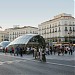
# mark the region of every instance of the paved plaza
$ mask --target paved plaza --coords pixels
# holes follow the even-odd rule
[[[63,60],[68,60],[66,61],[74,60],[75,62],[75,52],[73,52],[73,55],[66,54],[62,55],[61,56],[61,53],[59,57],[58,54],[54,55],[46,55],[46,59],[50,59]],[[20,57],[20,54],[19,56],[15,56],[12,54],[11,56],[10,53],[8,53],[6,54],[1,52],[0,55],[8,56],[18,58],[31,60],[34,59],[33,55],[32,54],[26,55],[28,54],[24,54],[23,57]]]
[[[63,55],[58,56],[57,54],[55,55],[46,55],[47,62],[42,62],[38,60],[34,60],[33,56],[31,54],[29,55],[23,55],[23,57],[11,55],[9,53],[5,54],[6,53],[0,53],[0,75],[75,75],[75,70],[74,72],[75,68],[75,53],[74,51],[73,55],[67,55],[69,54],[62,56]]]

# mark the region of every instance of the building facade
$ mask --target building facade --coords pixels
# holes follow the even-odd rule
[[[0,42],[4,41],[8,41],[9,39],[8,33],[4,31],[0,31]]]
[[[45,41],[59,42],[59,43],[62,42],[72,42],[72,44],[75,38],[75,18],[70,14],[63,13],[61,14],[60,14],[56,16],[54,16],[54,18],[48,21],[42,23],[38,25],[38,34],[39,34],[45,38],[47,40]]]
[[[5,28],[6,33],[7,31],[9,36],[9,41],[12,41],[18,37],[25,34],[38,34],[38,28],[29,26],[26,26],[22,27],[17,27],[6,29]]]

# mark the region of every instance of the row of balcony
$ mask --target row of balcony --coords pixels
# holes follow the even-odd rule
[[[61,32],[61,30],[57,31],[48,32],[46,33],[47,32],[43,33],[46,34],[57,32]],[[74,31],[75,33],[75,30]]]
[[[61,26],[63,25],[57,25],[59,26],[55,25],[55,26],[50,27],[52,26],[46,28],[42,28],[42,30],[48,29],[60,26]],[[75,25],[68,25],[69,26],[75,26]],[[66,24],[63,26],[67,25],[68,24]]]
[[[56,31],[58,30],[53,31],[51,32],[52,31],[48,32],[48,33],[60,32],[62,31],[60,30]],[[69,30],[69,31],[75,32],[75,30]],[[64,30],[64,31],[68,31],[68,30]],[[45,32],[46,34],[46,31]]]
[[[53,32],[55,31],[51,32],[46,32],[41,34],[44,34],[55,33]],[[58,32],[62,32],[60,31],[62,30],[58,31]],[[56,30],[55,32],[57,32]]]
[[[25,34],[29,34],[27,33],[16,33],[18,34],[15,33],[13,34],[9,34],[12,35],[18,35]],[[37,34],[35,31],[33,34]],[[31,31],[30,33],[32,33]]]
[[[72,30],[73,29],[69,29],[69,31],[75,31],[74,29]],[[68,31],[68,29],[66,29],[63,31]],[[41,29],[38,30],[41,31]],[[59,29],[58,31],[60,31]],[[56,31],[57,33],[57,30]]]
[[[75,30],[71,30],[73,29],[69,30],[70,31],[75,31]],[[65,31],[68,31],[68,29],[65,29]]]

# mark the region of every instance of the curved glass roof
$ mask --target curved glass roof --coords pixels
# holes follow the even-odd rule
[[[8,45],[9,47],[9,45],[20,44],[27,44],[31,38],[34,38],[32,37],[37,36],[37,34],[26,34],[17,38]]]
[[[11,42],[7,41],[2,41],[0,44],[1,47],[5,47]]]

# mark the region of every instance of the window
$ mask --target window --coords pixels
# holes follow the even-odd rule
[[[60,32],[61,31],[60,28],[60,26],[58,31]]]
[[[57,32],[57,28],[55,28],[55,32]]]
[[[35,33],[33,30],[33,35]]]
[[[67,28],[68,27],[65,27],[65,31],[68,31]]]
[[[71,26],[69,30],[70,31],[72,31]]]
[[[54,30],[53,28],[53,32],[54,34]]]
[[[27,30],[26,33],[27,35]]]
[[[44,33],[45,35],[46,33],[46,29]]]
[[[51,24],[50,27],[51,29]]]
[[[73,24],[74,26],[74,21]]]
[[[14,31],[13,34],[14,36]]]
[[[32,33],[31,30],[30,33]]]
[[[74,32],[74,28],[73,26],[73,30]]]
[[[67,25],[67,21],[65,21],[65,25]]]
[[[50,28],[50,32],[51,34],[51,30]]]
[[[2,37],[3,39],[3,34]]]
[[[16,31],[15,34],[16,36]]]
[[[60,21],[58,25],[59,27],[60,25]]]
[[[55,23],[55,27],[57,27],[57,23]]]

